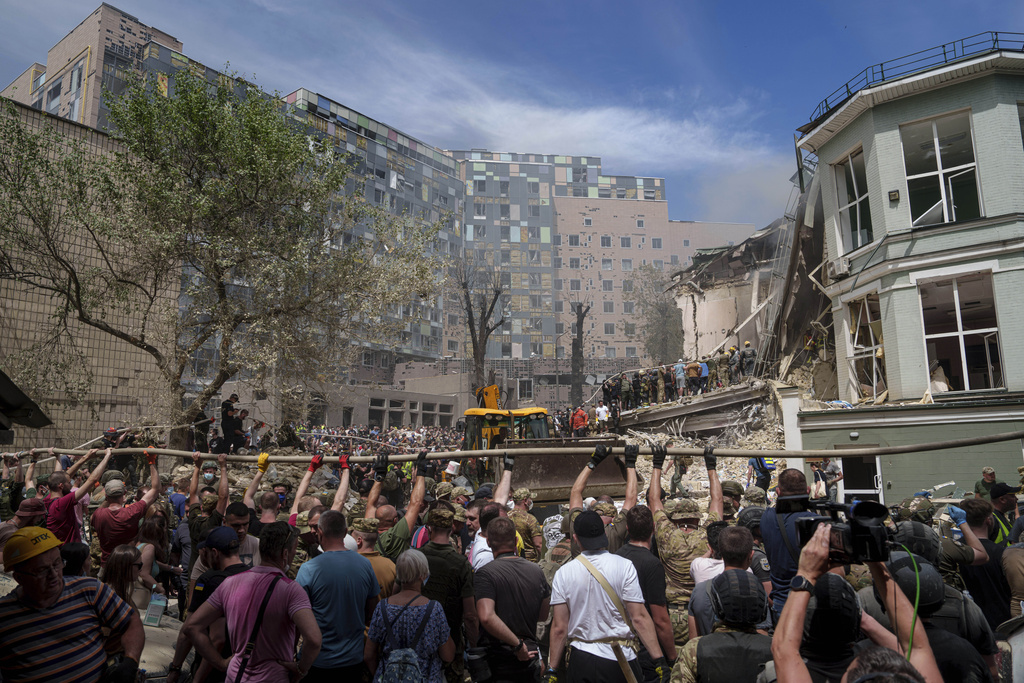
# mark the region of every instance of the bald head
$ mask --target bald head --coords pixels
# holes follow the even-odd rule
[[[375,517],[379,523],[379,531],[385,530],[394,526],[397,520],[397,511],[395,507],[391,505],[384,505],[375,510]]]

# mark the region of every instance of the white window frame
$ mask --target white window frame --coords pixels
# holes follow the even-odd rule
[[[861,384],[857,369],[858,362],[869,361],[872,375],[870,379],[872,390],[870,398],[877,399],[881,392],[887,390],[887,380],[884,363],[884,347],[882,337],[875,334],[875,328],[880,329],[880,310],[878,319],[873,318],[868,299],[872,297],[878,298],[877,292],[869,292],[847,303],[849,325],[851,354],[847,358],[849,373],[854,391],[859,398],[868,398],[861,388]],[[865,326],[865,336],[861,337],[861,325]]]
[[[854,189],[855,197],[853,201],[839,205],[836,217],[840,233],[841,244],[844,254],[854,251],[873,241],[873,225],[862,227],[862,206],[867,206],[870,217],[869,191],[867,187],[862,188],[858,186],[856,174],[853,170],[855,157],[860,156],[865,164],[865,178],[866,176],[866,158],[862,148],[857,148],[832,165],[838,202],[840,197],[847,196],[845,185],[846,181],[845,172],[840,168],[848,164]],[[856,216],[857,225],[853,226],[852,215]],[[843,218],[844,214],[848,217],[844,222]]]
[[[592,227],[592,218],[588,217],[583,218],[583,223],[584,227]]]

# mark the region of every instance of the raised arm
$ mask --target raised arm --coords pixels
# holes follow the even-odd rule
[[[149,465],[150,471],[150,477],[151,481],[149,490],[145,493],[142,499],[147,506],[152,505],[155,501],[160,492],[160,485],[159,474],[157,466],[157,462],[158,456],[145,450],[144,455]]]
[[[269,467],[269,454],[265,452],[259,454],[257,464],[258,470],[243,496],[243,501],[249,509],[255,510],[256,508],[254,497],[255,492],[259,490],[259,486],[265,473]]]
[[[493,501],[505,507],[509,499],[511,491],[511,480],[515,462],[515,457],[504,453],[502,457],[503,467],[502,475],[492,497]]]
[[[924,628],[912,605],[881,562],[868,562],[867,564],[872,576],[874,585],[896,632],[900,647],[899,652],[907,653],[913,633],[913,647],[908,656],[909,661],[922,675],[927,683],[941,683],[943,679],[936,662]]]
[[[584,498],[583,494],[591,472],[599,464],[610,454],[610,450],[604,445],[597,445],[590,459],[575,480],[570,492],[570,498],[569,502],[570,510],[583,507]]]
[[[626,512],[636,505],[638,496],[638,479],[636,471],[636,460],[639,453],[639,448],[635,445],[626,445],[624,458],[626,469],[626,486],[625,499],[622,508],[622,513]]]
[[[961,508],[950,504],[947,508],[947,512],[957,527],[961,530],[965,544],[971,548],[974,552],[974,559],[971,564],[976,566],[988,563],[989,557],[987,552],[974,532],[967,523],[966,514]]]
[[[704,459],[709,481],[710,502],[709,503],[709,513],[716,513],[720,521],[724,515],[723,494],[721,483],[717,471],[717,456],[714,457],[711,446],[705,449]]]
[[[202,455],[199,451],[195,451],[192,455],[194,466],[190,482],[188,502],[189,506],[198,505],[200,502],[198,495],[198,485],[201,469],[201,459]]]
[[[377,506],[377,502],[381,493],[382,482],[387,472],[389,461],[387,453],[382,453],[376,456],[372,464],[374,482],[368,495],[366,507],[364,514],[365,518],[374,518]]]
[[[218,455],[219,472],[218,493],[218,502],[216,508],[217,512],[223,516],[229,503],[229,485],[227,467],[227,453],[222,453]]]
[[[299,511],[299,500],[306,495],[313,475],[322,464],[323,458],[322,454],[317,453],[312,456],[310,463],[298,487],[290,513],[292,515],[297,515]]]
[[[347,500],[350,487],[351,471],[348,460],[349,456],[346,452],[339,456],[339,466],[341,470],[340,482],[332,504],[332,509],[337,511],[342,512],[344,508],[344,504]]]
[[[791,591],[784,607],[772,639],[772,653],[775,664],[777,680],[792,683],[810,683],[812,679],[799,650],[802,639],[806,610],[811,594],[806,591]],[[830,524],[820,524],[812,537],[802,550],[799,558],[797,575],[813,583],[828,570],[828,557]]]
[[[652,462],[653,468],[647,498],[647,503],[653,513],[663,509],[661,497],[662,491],[662,472],[667,454],[667,449],[663,446],[652,446]]]
[[[108,448],[105,452],[104,457],[94,469],[86,481],[79,487],[75,491],[75,498],[76,502],[81,500],[85,495],[91,493],[97,483],[106,469],[112,456],[112,450]],[[84,457],[72,466],[68,471],[69,477],[77,467],[94,456],[98,449],[91,449]]]
[[[83,467],[85,464],[99,449],[91,449],[84,457],[80,458],[69,467],[67,471],[68,476],[73,479],[81,467]],[[59,468],[60,459],[56,458],[56,464]],[[50,449],[52,455],[53,448]]]
[[[426,491],[425,486],[425,468],[427,464],[427,451],[424,450],[419,452],[417,461],[414,481],[410,497],[410,501],[406,511],[405,518],[407,526],[410,532],[415,529],[418,521],[418,516],[424,500]]]

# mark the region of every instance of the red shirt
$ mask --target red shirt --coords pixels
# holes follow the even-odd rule
[[[81,534],[75,510],[77,503],[73,492],[54,500],[49,506],[46,524],[48,529],[63,543],[76,542],[81,542]]]
[[[98,537],[101,550],[101,565],[104,565],[112,552],[118,545],[133,543],[137,537],[139,526],[138,521],[144,514],[147,504],[141,500],[129,505],[113,510],[108,507],[102,507],[93,512],[92,527]]]

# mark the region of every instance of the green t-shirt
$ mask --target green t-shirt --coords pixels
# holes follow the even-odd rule
[[[396,525],[381,533],[374,548],[382,555],[396,562],[399,556],[410,547],[411,537],[411,532],[404,517],[398,521]]]
[[[975,494],[980,497],[991,502],[990,489],[997,483],[1006,483],[996,478],[993,482],[988,482],[983,479],[978,480],[975,485],[974,490]]]

